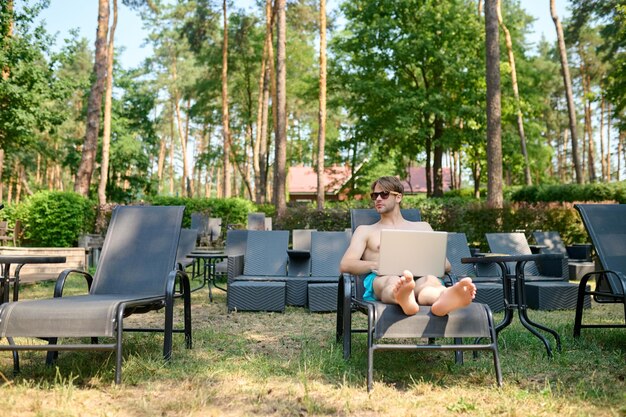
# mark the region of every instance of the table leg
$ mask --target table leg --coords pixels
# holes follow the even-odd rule
[[[190,290],[192,292],[194,292],[204,287],[206,283],[206,278],[205,267],[206,261],[202,260],[203,263],[201,267],[199,264],[201,260],[199,257],[193,265],[192,272],[192,279],[195,278],[195,271],[197,267],[198,273],[198,275],[200,275],[200,271],[202,268],[202,281],[200,285]],[[198,264],[196,267],[196,262]]]
[[[542,341],[546,348],[548,357],[552,357],[552,351],[548,340],[540,333],[535,328],[535,327],[550,333],[555,337],[557,348],[560,352],[561,346],[560,337],[556,331],[533,321],[527,316],[527,307],[525,293],[525,284],[524,269],[526,262],[519,262],[516,266],[516,297],[518,301],[518,312],[521,324]]]
[[[216,264],[222,259],[218,258],[215,258],[211,260],[211,264],[209,273],[214,286],[215,287],[221,290],[226,292],[227,290],[228,289],[218,286],[216,280],[217,276],[216,275]]]
[[[20,264],[16,266],[14,279],[13,294],[13,301],[18,301],[19,295],[19,277],[20,271],[24,264]]]
[[[10,264],[2,264],[2,270],[0,286],[0,304],[4,303],[9,301],[10,281]]]
[[[210,267],[211,263],[209,259],[208,261],[205,261],[204,266],[204,279],[207,284],[209,292],[209,298],[210,302],[213,302],[212,290],[211,285],[211,280]]]
[[[505,306],[504,311],[504,316],[501,322],[496,325],[495,330],[497,336],[499,332],[511,324],[514,314],[515,305],[512,294],[511,285],[511,278],[507,267],[505,263],[498,263],[501,269],[502,273],[503,281],[502,280],[504,302]]]

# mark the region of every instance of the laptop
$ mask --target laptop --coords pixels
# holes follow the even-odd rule
[[[415,277],[430,275],[441,277],[445,275],[445,266],[447,243],[447,233],[435,231],[399,230],[383,229],[381,233],[380,254],[378,275],[401,275],[404,270],[410,270]]]

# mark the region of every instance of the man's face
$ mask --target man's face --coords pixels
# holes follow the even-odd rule
[[[374,207],[378,213],[386,213],[390,212],[394,210],[395,206],[399,204],[402,198],[402,195],[394,192],[389,192],[388,198],[384,199],[382,195],[377,195],[374,201]],[[374,188],[374,193],[380,193],[384,191],[377,183]]]

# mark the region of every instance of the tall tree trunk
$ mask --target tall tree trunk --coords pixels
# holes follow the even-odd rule
[[[100,124],[100,118],[102,106],[102,97],[107,75],[107,37],[109,21],[109,0],[99,0],[98,18],[97,35],[95,45],[96,52],[95,55],[94,70],[96,77],[91,89],[88,103],[87,116],[87,124],[86,133],[83,145],[81,162],[77,172],[74,187],[74,191],[84,196],[88,196],[92,175],[94,170]]]
[[[7,19],[0,23],[1,32],[0,36],[3,45],[8,45],[8,41],[13,35],[13,24],[14,26],[13,17],[14,5],[13,0],[7,0],[4,5],[0,5],[0,8],[4,8],[6,13]],[[1,133],[0,136],[0,202],[2,202],[3,196],[3,174],[2,176],[4,165],[4,141],[6,140]],[[1,79],[4,81],[8,79],[10,75],[10,68],[8,65],[1,68]]]
[[[104,218],[105,214],[103,208],[106,204],[106,186],[108,179],[111,131],[112,96],[113,74],[114,48],[114,39],[118,15],[117,0],[113,0],[113,22],[109,32],[107,64],[107,73],[103,125],[102,150],[100,173],[100,179],[98,189],[98,201],[99,203],[98,218],[95,225],[104,225]]]
[[[569,119],[569,124],[572,150],[572,162],[574,166],[576,182],[579,184],[583,184],[583,178],[580,161],[578,155],[578,143],[576,125],[576,115],[571,80],[568,63],[567,52],[564,39],[563,30],[559,19],[556,10],[555,0],[550,0],[550,9],[552,18],[556,28],[559,52],[564,86],[566,94]]]
[[[607,182],[611,182],[612,173],[611,172],[611,118],[612,120],[611,113],[611,104],[609,101],[607,104],[607,112],[606,110],[607,118],[607,149],[606,154],[607,178]],[[603,99],[604,101],[604,96]]]
[[[568,129],[564,129],[562,137],[562,152],[560,156],[559,155],[560,165],[559,167],[561,174],[560,173],[561,182],[565,184],[566,176],[565,161],[565,157],[567,154],[568,133],[569,131]]]
[[[320,55],[319,60],[320,64],[319,83],[319,113],[318,122],[319,126],[318,135],[317,170],[317,210],[324,210],[325,190],[325,163],[324,159],[326,136],[326,0],[320,0],[320,8],[319,12],[320,26]]]
[[[497,0],[485,0],[486,55],[487,119],[487,173],[488,177],[487,184],[487,205],[492,208],[503,208],[502,162],[501,135],[501,108],[500,85],[500,72],[499,68],[500,62],[499,39],[497,12]]]
[[[170,120],[170,135],[169,158],[169,191],[170,195],[174,195],[175,184],[174,163],[175,134],[174,123],[174,102],[171,103],[172,106]]]
[[[525,185],[532,185],[532,180],[530,172],[530,167],[526,144],[523,120],[523,116],[520,103],[519,91],[518,86],[515,60],[510,33],[503,21],[501,11],[501,0],[497,0],[497,15],[499,24],[503,31],[505,36],[505,41],[508,53],[508,59],[511,69],[511,77],[512,85],[516,106],[518,131],[520,138],[521,151],[524,159],[524,163]]]
[[[588,156],[587,160],[588,164],[588,177],[590,182],[596,182],[595,159],[595,150],[592,125],[591,102],[590,98],[592,93],[591,88],[591,79],[587,70],[588,66],[585,60],[585,56],[582,52],[582,48],[580,44],[578,45],[580,60],[580,72],[583,90],[584,124],[584,128],[587,138],[587,145]]]
[[[222,195],[226,198],[231,197],[231,190],[230,141],[228,91],[228,28],[227,5],[227,1],[223,0],[223,36],[222,59],[222,71],[221,75],[222,87],[222,105],[223,161],[223,190]]]
[[[159,194],[163,189],[163,182],[165,161],[167,149],[167,137],[163,135],[160,140],[160,144],[157,165],[157,175],[158,187],[157,187]]]
[[[258,88],[256,135],[252,151],[253,151],[252,159],[254,176],[256,185],[255,190],[255,201],[258,205],[262,203],[261,169],[260,153],[261,147],[261,143],[263,139],[262,133],[264,120],[263,119],[264,96],[265,84],[265,69],[268,64],[267,60],[268,44],[271,40],[266,33],[266,37],[264,42]]]
[[[425,142],[425,151],[426,155],[425,166],[426,191],[428,197],[432,196],[432,140],[431,136],[427,136]]]
[[[617,155],[617,162],[616,181],[620,182],[621,178],[621,168],[622,152],[625,133],[624,131],[620,131],[619,134],[618,138]]]
[[[279,217],[285,213],[286,207],[286,150],[287,146],[286,129],[287,116],[286,111],[286,19],[285,0],[277,0],[277,43],[276,54],[277,58],[276,65],[276,111],[277,123],[275,135],[275,154],[274,185],[273,200]]]
[[[266,202],[267,196],[268,147],[269,109],[269,103],[272,80],[273,58],[273,49],[272,42],[273,32],[272,30],[275,14],[273,13],[272,0],[266,0],[265,10],[266,14],[266,30],[263,54],[259,84],[259,107],[257,118],[257,138],[255,144],[255,152],[254,163],[259,165],[255,167],[256,197],[257,204]]]
[[[600,111],[599,132],[600,149],[601,171],[601,181],[609,182],[610,180],[609,175],[607,175],[607,168],[606,164],[607,160],[607,157],[605,153],[604,142],[604,125],[605,107],[605,103],[604,96],[602,96],[601,99]]]
[[[176,123],[178,130],[178,134],[181,145],[182,159],[183,163],[183,167],[181,181],[181,196],[187,196],[187,187],[188,169],[187,146],[187,137],[184,126],[180,106],[180,98],[177,92],[174,98],[173,96],[173,104],[175,112],[176,118]]]
[[[443,121],[439,116],[435,116],[433,141],[434,145],[433,154],[433,164],[432,168],[433,174],[433,183],[432,196],[437,197],[443,197],[443,180],[442,167],[443,149],[441,142],[444,130]]]
[[[2,202],[3,198],[3,185],[4,183],[2,174],[3,170],[4,162],[4,157],[5,153],[4,149],[0,148],[0,203]]]

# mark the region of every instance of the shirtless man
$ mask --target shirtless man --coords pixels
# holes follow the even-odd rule
[[[364,300],[379,300],[385,303],[398,304],[407,315],[417,314],[420,305],[430,305],[432,314],[443,317],[453,310],[469,305],[476,294],[476,287],[468,276],[450,287],[445,287],[439,278],[431,275],[419,277],[415,281],[412,273],[407,270],[400,276],[379,276],[376,272],[378,268],[380,240],[380,230],[387,229],[433,230],[427,222],[412,222],[402,218],[400,206],[403,196],[403,186],[396,177],[385,176],[376,180],[372,185],[371,197],[375,204],[375,209],[381,216],[381,220],[372,225],[361,225],[355,229],[351,242],[340,263],[341,272],[357,275],[368,274],[364,281],[365,289]],[[450,263],[446,261],[446,272],[450,269]]]

